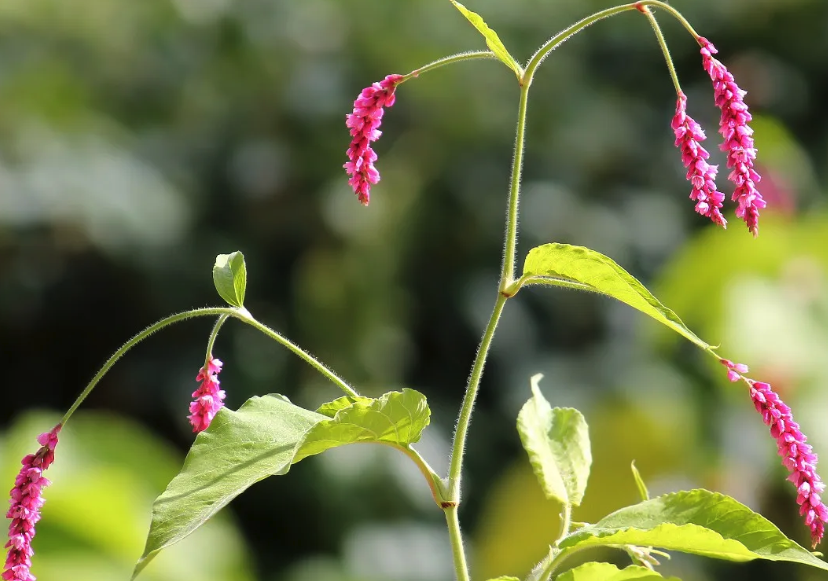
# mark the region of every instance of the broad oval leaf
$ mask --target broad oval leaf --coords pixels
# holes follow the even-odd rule
[[[525,283],[540,283],[595,292],[612,297],[646,314],[680,334],[706,351],[710,346],[691,331],[674,312],[665,306],[640,282],[610,258],[589,248],[553,243],[540,246],[531,250],[525,261],[522,279]]]
[[[580,412],[570,408],[552,408],[540,391],[538,384],[543,375],[537,374],[530,379],[533,396],[523,407],[518,415],[517,426],[523,445],[529,456],[530,462],[547,498],[555,499],[565,505],[576,506],[580,505],[586,489],[592,461],[587,424]]]
[[[244,302],[246,287],[246,267],[243,254],[237,251],[230,254],[222,254],[217,256],[213,269],[214,286],[221,297],[231,306],[242,307]]]
[[[271,395],[251,398],[235,412],[224,408],[216,416],[209,428],[197,436],[181,470],[154,504],[152,522],[144,552],[133,572],[134,579],[159,551],[185,538],[251,485],[269,476],[287,473],[291,465],[307,457],[334,447],[358,442],[375,443],[404,447],[419,440],[423,429],[429,424],[430,411],[423,395],[413,390],[405,389],[400,392],[387,393],[378,399],[364,398],[340,398],[319,408],[333,417],[298,407],[281,395]]]
[[[612,564],[600,562],[590,562],[571,569],[557,576],[557,581],[655,581],[665,579],[660,573],[641,566],[631,566],[621,569]],[[668,581],[680,581],[676,577],[667,577]]]
[[[451,0],[452,3],[477,30],[482,34],[486,41],[488,47],[495,55],[500,60],[515,72],[519,80],[523,74],[522,68],[505,47],[495,31],[489,28],[483,18],[474,12],[470,11],[466,7],[455,0]]]
[[[327,418],[321,415],[296,406],[283,397],[268,395],[249,399],[235,412],[224,408],[218,413],[208,429],[198,434],[181,470],[154,503],[150,530],[144,551],[135,568],[133,579],[160,550],[177,542],[189,535],[252,484],[269,476],[286,473],[292,462],[297,447],[311,428]]]
[[[731,497],[701,489],[664,495],[614,512],[598,522],[574,532],[561,541],[559,548],[565,553],[596,546],[619,545],[651,546],[737,562],[760,559],[801,563],[828,571],[828,564],[784,535],[774,524]]]

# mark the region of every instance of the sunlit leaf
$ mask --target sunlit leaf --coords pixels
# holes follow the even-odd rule
[[[538,383],[543,376],[535,375],[531,379],[532,398],[524,405],[519,414],[517,424],[523,446],[527,451],[530,461],[547,498],[555,499],[566,505],[577,506],[581,503],[586,488],[592,461],[587,424],[579,411],[569,408],[552,408],[540,391]]]
[[[522,77],[523,72],[521,67],[511,55],[505,47],[495,31],[488,26],[481,16],[469,10],[464,6],[455,0],[451,0],[454,5],[466,18],[484,37],[488,47],[496,56],[500,60],[515,72],[518,78]]]
[[[787,537],[771,522],[730,497],[705,490],[698,489],[664,495],[614,512],[595,524],[583,528],[566,537],[559,546],[564,553],[596,546],[627,545],[651,546],[737,562],[757,559],[796,562],[827,570],[828,564]]]
[[[357,401],[367,403],[374,401],[370,398],[364,397],[358,397],[344,396],[323,404],[315,411],[327,417],[333,418],[337,412],[352,405]]]
[[[236,307],[243,307],[246,287],[246,266],[242,252],[234,252],[230,254],[222,254],[217,256],[213,269],[214,286],[221,297],[229,304]]]
[[[423,430],[429,423],[430,411],[423,395],[413,390],[405,389],[400,392],[390,392],[377,399],[365,398],[340,398],[319,408],[332,417],[298,407],[282,396],[272,395],[251,398],[236,412],[223,408],[216,416],[209,428],[198,435],[181,470],[154,504],[152,522],[144,553],[135,568],[133,579],[159,551],[185,538],[251,485],[269,476],[286,474],[292,465],[307,457],[335,447],[357,442],[374,443],[403,447],[419,440]]]
[[[349,406],[339,409],[332,418],[326,419],[313,427],[305,437],[296,453],[294,462],[337,446],[359,442],[370,442],[404,446],[419,441],[422,432],[430,422],[430,412],[425,397],[415,390],[403,389],[402,392],[388,392],[378,399],[360,398]]]
[[[600,293],[617,299],[646,314],[670,328],[705,350],[710,346],[687,328],[678,316],[655,298],[643,284],[607,256],[584,247],[553,243],[532,249],[526,259],[522,280],[527,283],[540,283]]]
[[[665,579],[672,581],[679,581],[674,577],[665,578],[659,573],[644,567],[636,566],[629,566],[623,569],[618,569],[615,565],[599,562],[591,562],[579,566],[563,573],[556,578],[559,581],[627,581],[631,580],[640,581],[654,581]]]

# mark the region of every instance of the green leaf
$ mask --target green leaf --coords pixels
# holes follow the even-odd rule
[[[213,271],[214,286],[221,297],[231,306],[242,307],[244,301],[246,286],[246,267],[243,254],[237,251],[230,254],[217,255]]]
[[[378,399],[360,398],[349,406],[339,409],[333,417],[318,424],[312,428],[303,440],[301,447],[297,450],[294,462],[334,447],[349,443],[364,442],[382,443],[397,446],[405,446],[419,441],[422,432],[430,422],[430,412],[424,396],[415,390],[403,389],[402,392],[388,392]],[[338,398],[326,412],[338,406],[343,398]]]
[[[348,407],[349,407],[358,401],[363,402],[369,402],[374,401],[370,398],[364,397],[359,397],[355,398],[350,396],[344,396],[323,404],[315,411],[327,417],[333,418],[337,412]]]
[[[490,581],[520,581],[519,578],[511,576],[502,576],[492,579],[488,580]]]
[[[682,335],[706,351],[710,346],[691,331],[672,310],[666,307],[651,294],[647,288],[610,258],[602,254],[584,247],[553,243],[540,246],[531,250],[525,261],[522,280],[527,283],[540,283],[595,292],[612,297],[646,314]]]
[[[661,574],[647,568],[639,566],[629,566],[624,569],[619,569],[614,565],[608,563],[596,562],[591,562],[579,566],[565,572],[557,577],[557,581],[626,581],[630,580],[641,581],[653,581],[665,579]],[[674,577],[669,577],[668,580],[673,581],[679,581]]]
[[[540,391],[538,384],[543,375],[537,374],[530,379],[533,396],[523,407],[518,416],[517,427],[524,447],[527,452],[534,471],[547,498],[557,500],[563,504],[571,506],[580,506],[586,488],[592,460],[587,425],[582,415],[577,410],[569,408],[552,408]]]
[[[513,70],[519,79],[523,76],[523,72],[522,68],[505,47],[495,31],[490,29],[482,17],[466,8],[461,4],[455,0],[450,0],[454,5],[465,17],[485,38],[488,48],[494,53],[496,57]]]
[[[209,428],[197,436],[180,472],[169,484],[164,492],[154,503],[152,521],[144,552],[133,572],[134,579],[159,551],[185,538],[251,485],[269,476],[286,474],[292,465],[307,457],[338,446],[359,442],[370,442],[402,447],[418,441],[430,418],[430,411],[423,395],[413,390],[405,389],[400,392],[390,392],[377,399],[359,397],[350,402],[343,397],[319,408],[333,417],[299,408],[281,395],[272,395],[251,398],[236,412],[224,408],[217,414]]]
[[[631,468],[635,482],[642,500],[645,501],[650,499],[649,491],[638,470],[634,461],[631,464]]]
[[[664,495],[614,512],[598,522],[574,532],[561,541],[559,547],[565,554],[596,546],[619,545],[651,546],[737,562],[759,559],[794,562],[828,570],[828,564],[787,537],[771,522],[730,497],[705,490],[699,489]]]
[[[159,551],[185,538],[251,485],[267,476],[286,473],[290,466],[297,447],[311,427],[326,419],[322,415],[299,408],[282,397],[270,395],[250,398],[236,413],[225,408],[218,413],[208,429],[198,434],[179,474],[171,481],[162,495],[154,502],[151,527],[144,551],[135,568],[133,579]]]

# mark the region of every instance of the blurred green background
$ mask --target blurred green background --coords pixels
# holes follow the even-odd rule
[[[2,480],[10,488],[21,455],[36,448],[35,437],[52,426],[111,352],[136,331],[171,312],[218,303],[209,274],[215,254],[242,249],[250,271],[246,305],[256,316],[309,349],[369,396],[407,385],[428,395],[434,419],[418,449],[443,472],[454,419],[478,340],[495,298],[517,99],[515,76],[495,61],[476,61],[430,73],[403,86],[384,120],[377,165],[383,177],[366,209],[357,203],[342,168],[349,137],[343,121],[360,89],[390,73],[404,73],[441,56],[485,45],[447,0],[4,0],[0,5],[0,361],[3,369]],[[533,245],[553,241],[586,245],[608,254],[642,280],[696,332],[782,392],[818,452],[828,455],[828,214],[825,207],[828,155],[828,4],[822,0],[677,0],[673,3],[712,42],[747,93],[754,116],[763,194],[769,202],[755,241],[727,207],[731,228],[723,232],[695,214],[670,127],[676,96],[648,22],[633,12],[597,24],[556,50],[539,71],[530,97],[519,260]],[[700,485],[724,492],[760,511],[804,545],[809,540],[772,441],[742,386],[726,383],[722,367],[625,306],[591,295],[532,287],[509,303],[491,354],[470,436],[462,518],[476,579],[526,573],[556,534],[559,507],[543,499],[513,428],[533,373],[545,373],[542,389],[553,404],[579,407],[590,422],[594,453],[593,477],[576,520],[591,520],[638,499],[628,465],[634,459],[654,494]],[[352,447],[327,453],[253,487],[210,524],[146,569],[147,579],[294,581],[436,581],[452,578],[451,560],[442,518],[413,467],[392,450]],[[192,438],[185,416],[212,322],[197,319],[164,331],[133,351],[109,373],[63,433],[37,538],[34,572],[42,581],[125,579],[143,547],[152,501],[179,467]],[[278,392],[309,408],[340,394],[303,363],[249,328],[230,322],[213,352],[226,362],[221,378],[232,409],[254,394]],[[611,3],[603,0],[469,0],[521,62],[554,32]],[[718,115],[696,45],[678,24],[661,18],[692,114],[707,130],[715,163]],[[788,564],[728,564],[676,555],[663,570],[689,581],[728,579],[821,579],[826,575]],[[626,563],[621,552],[589,555]]]

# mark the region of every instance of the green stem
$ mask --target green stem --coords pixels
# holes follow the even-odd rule
[[[453,55],[436,60],[405,75],[403,79],[398,85],[407,80],[418,77],[419,75],[441,67],[447,65],[467,60],[480,59],[495,59],[497,58],[492,51],[471,51]]]
[[[456,581],[470,581],[469,572],[464,550],[458,515],[458,504],[453,504],[444,509],[454,561],[456,573]]]
[[[505,247],[501,273],[499,290],[502,295],[514,280],[514,271],[517,240],[517,229],[520,185],[523,162],[523,156],[529,87],[531,82],[521,84],[515,147],[515,152],[513,162],[510,188],[509,201],[505,239]]]
[[[454,436],[448,480],[448,500],[457,504],[460,500],[460,490],[462,467],[466,439],[471,416],[490,345],[506,301],[506,296],[499,294],[488,324],[481,341],[461,407]]]
[[[645,7],[641,10],[648,19],[652,27],[663,54],[672,80],[676,90],[677,94],[681,95],[682,92],[674,64],[671,57],[667,43],[655,17],[649,8]]]
[[[220,329],[229,317],[227,313],[218,318],[209,336],[206,350],[204,370],[206,370],[212,355],[212,351]]]
[[[390,447],[398,450],[410,458],[415,464],[425,478],[436,504],[442,509],[445,501],[439,477],[417,450],[408,445],[403,445],[387,443]]]
[[[157,331],[169,325],[188,319],[203,316],[227,316],[236,314],[236,309],[220,307],[216,308],[210,308],[196,309],[175,314],[156,322],[134,336],[125,343],[107,360],[66,413],[60,423],[65,424],[98,383],[117,361],[133,347]]]
[[[554,544],[556,545],[564,538],[568,535],[571,527],[571,520],[572,506],[568,504],[563,505],[563,510],[561,514],[561,526],[559,535]]]
[[[169,316],[149,326],[135,335],[126,342],[108,359],[82,392],[63,417],[61,424],[65,424],[113,365],[133,347],[154,333],[174,323],[193,318],[207,316],[219,316],[209,338],[205,365],[212,348],[218,331],[228,317],[235,317],[252,326],[283,345],[300,357],[331,381],[351,397],[358,397],[358,393],[340,378],[312,356],[275,331],[255,320],[245,308],[216,307],[196,309],[191,310]]]
[[[349,385],[338,376],[310,354],[274,330],[256,320],[249,312],[244,309],[234,312],[234,316],[246,323],[250,325],[284,346],[298,356],[341,389],[347,396],[356,398],[360,395]]]
[[[525,84],[530,84],[536,69],[549,53],[572,36],[592,24],[598,21],[626,11],[635,10],[643,12],[649,6],[656,7],[664,10],[677,19],[695,39],[700,38],[698,34],[684,17],[675,8],[664,2],[657,0],[642,0],[633,3],[621,5],[600,11],[577,22],[554,36],[541,46],[530,59],[525,69],[524,78]]]

